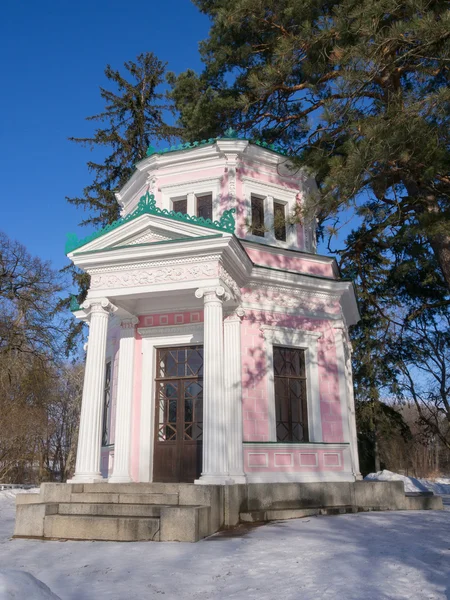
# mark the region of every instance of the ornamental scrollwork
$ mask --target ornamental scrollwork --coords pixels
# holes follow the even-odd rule
[[[215,221],[201,217],[193,216],[165,209],[161,209],[157,207],[155,197],[147,191],[140,199],[136,209],[128,215],[119,219],[102,229],[79,241],[75,234],[71,233],[67,235],[65,250],[67,254],[106,234],[131,221],[145,214],[164,217],[175,220],[229,233],[234,233],[235,227],[235,220],[233,214],[236,212],[234,208],[224,211],[220,219]]]
[[[188,280],[195,280],[201,277],[212,277],[217,276],[217,265],[213,263],[200,264],[186,267],[171,267],[152,269],[130,271],[121,273],[107,273],[91,276],[91,288],[104,288],[129,287],[149,285],[162,282],[166,282]]]

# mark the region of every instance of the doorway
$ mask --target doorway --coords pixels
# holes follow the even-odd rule
[[[202,467],[203,411],[203,346],[192,346],[161,348],[156,349],[155,406],[155,437],[153,482],[192,482],[200,476]]]

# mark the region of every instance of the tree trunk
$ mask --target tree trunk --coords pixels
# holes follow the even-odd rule
[[[442,272],[448,288],[450,289],[450,234],[445,234],[441,233],[428,237],[429,241]]]

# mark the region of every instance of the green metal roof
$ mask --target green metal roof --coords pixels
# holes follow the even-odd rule
[[[201,147],[215,143],[217,140],[226,139],[233,139],[247,141],[252,144],[259,146],[267,150],[274,152],[283,156],[289,156],[290,154],[280,146],[273,144],[269,144],[263,141],[244,138],[239,137],[236,131],[231,128],[228,128],[223,136],[219,136],[214,138],[204,139],[200,141],[189,142],[182,144],[174,145],[160,150],[156,149],[152,146],[148,147],[146,156],[159,155]]]

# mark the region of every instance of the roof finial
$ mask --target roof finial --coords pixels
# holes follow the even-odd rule
[[[236,131],[231,127],[229,127],[224,133],[224,138],[237,138],[238,136]]]

